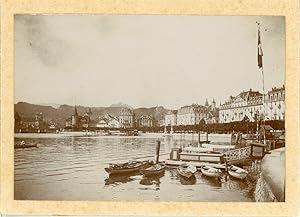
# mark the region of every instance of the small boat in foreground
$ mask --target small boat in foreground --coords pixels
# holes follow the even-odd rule
[[[217,178],[221,176],[222,172],[221,170],[210,166],[204,165],[206,166],[202,166],[200,169],[202,174],[208,177]]]
[[[153,165],[153,162],[151,161],[130,161],[125,163],[119,164],[120,163],[113,164],[109,164],[109,167],[105,168],[105,171],[111,175],[117,175],[126,174],[130,173],[137,172],[141,169],[147,168]]]
[[[235,178],[243,180],[244,179],[245,179],[248,174],[248,171],[239,167],[232,165],[228,170],[229,175]]]
[[[37,144],[27,144],[23,141],[18,144],[14,145],[14,149],[29,148],[37,147]]]
[[[164,172],[165,170],[165,164],[163,163],[157,163],[153,165],[153,166],[139,170],[141,171],[139,172],[145,176],[153,176],[158,175]]]
[[[194,174],[197,170],[197,168],[193,165],[185,163],[184,163],[180,165],[179,166],[177,169],[178,174],[185,178],[189,179],[190,178],[194,177]]]

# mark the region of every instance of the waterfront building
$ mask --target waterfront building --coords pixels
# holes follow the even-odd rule
[[[120,128],[120,123],[118,119],[118,118],[115,117],[111,115],[108,114],[103,117],[99,117],[99,119],[96,123],[96,127],[103,128]]]
[[[150,115],[143,115],[138,118],[137,119],[137,126],[140,127],[150,127],[154,126],[154,122],[155,122],[152,116]]]
[[[179,109],[177,113],[177,125],[195,125],[201,123],[206,123],[206,120],[209,118],[208,107],[196,104],[194,104],[190,105],[184,106]]]
[[[36,112],[35,116],[25,117],[21,117],[16,111],[15,116],[15,132],[41,132],[46,131],[47,127],[47,125],[45,121],[44,120],[43,113],[41,112]]]
[[[268,92],[265,97],[266,106],[265,111],[266,109],[266,117],[265,115],[266,120],[285,120],[285,88],[283,84],[283,87],[279,88],[274,87],[269,91]]]
[[[220,106],[219,111],[219,115],[220,123],[226,123],[245,120],[254,121],[256,121],[256,118],[261,117],[262,117],[263,113],[263,94],[262,94],[258,91],[254,91],[251,89],[248,91],[244,91],[239,94],[235,97],[231,96],[229,98],[225,103]]]
[[[65,127],[70,128],[74,131],[85,129],[87,129],[89,126],[90,120],[91,122],[90,116],[92,115],[91,108],[82,116],[79,115],[77,110],[77,106],[75,104],[74,113],[70,118],[66,119],[65,123]]]
[[[165,116],[165,120],[164,122],[166,126],[170,125],[173,126],[177,125],[177,110],[171,110],[170,112],[169,110]]]
[[[159,127],[164,126],[165,126],[165,118],[163,115],[161,118],[160,116],[160,120],[159,118],[157,125],[158,124]]]
[[[230,96],[228,100],[223,104],[220,107],[219,113],[220,123],[225,123],[237,121],[248,120],[252,122],[256,121],[257,119],[274,120],[285,120],[285,86],[278,88],[274,87],[269,91],[265,95],[265,103],[263,103],[263,95],[258,91],[252,91],[252,88],[248,91],[244,91],[235,97]]]
[[[128,108],[122,108],[122,109],[119,114],[118,118],[120,125],[121,128],[130,128],[134,127],[134,114],[132,110]]]
[[[208,105],[208,101],[205,102],[207,102],[206,104],[208,111],[208,118],[206,119],[206,123],[210,123],[211,124],[215,123],[219,123],[219,108],[216,107],[216,102],[213,98],[212,104],[210,105]]]

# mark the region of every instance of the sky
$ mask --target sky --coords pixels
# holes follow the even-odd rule
[[[36,104],[49,103],[90,106],[108,106],[120,102],[127,104],[135,108],[144,107],[163,106],[170,109],[176,109],[193,103],[204,104],[207,98],[210,103],[214,98],[218,105],[229,98],[249,89],[262,91],[262,72],[257,66],[257,21],[261,22],[261,38],[263,53],[263,63],[265,78],[265,90],[269,90],[273,87],[281,87],[285,80],[285,17],[229,16],[135,16],[131,15],[123,16],[111,15],[107,16],[97,15],[15,15],[15,103],[22,101]]]

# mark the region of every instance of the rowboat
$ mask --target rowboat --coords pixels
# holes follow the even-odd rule
[[[202,166],[200,169],[202,174],[208,177],[210,177],[217,178],[221,176],[222,172],[220,169],[215,168],[211,166],[205,165],[206,166]]]
[[[153,166],[139,170],[141,171],[139,172],[145,176],[153,176],[161,174],[165,171],[165,164],[163,163],[157,163],[153,165]]]
[[[130,161],[125,163],[119,164],[120,163],[113,164],[109,164],[109,167],[106,167],[105,170],[110,175],[119,175],[131,173],[137,172],[141,169],[147,168],[153,165],[153,162],[151,161]]]
[[[14,145],[14,148],[17,149],[30,148],[37,147],[37,144],[27,144],[23,141],[18,144]]]
[[[185,163],[184,163],[180,165],[179,166],[177,169],[178,174],[183,177],[188,179],[194,177],[194,174],[197,170],[197,168],[193,165]]]
[[[243,180],[244,179],[245,179],[248,174],[248,171],[239,167],[232,165],[228,170],[229,175],[235,178]]]

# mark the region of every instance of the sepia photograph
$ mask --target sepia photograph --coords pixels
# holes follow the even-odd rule
[[[285,202],[286,183],[285,146],[286,137],[285,122],[285,62],[286,29],[284,16],[197,16],[155,15],[113,15],[69,14],[53,15],[16,14],[14,18],[14,194],[14,200],[87,201],[236,202]]]

